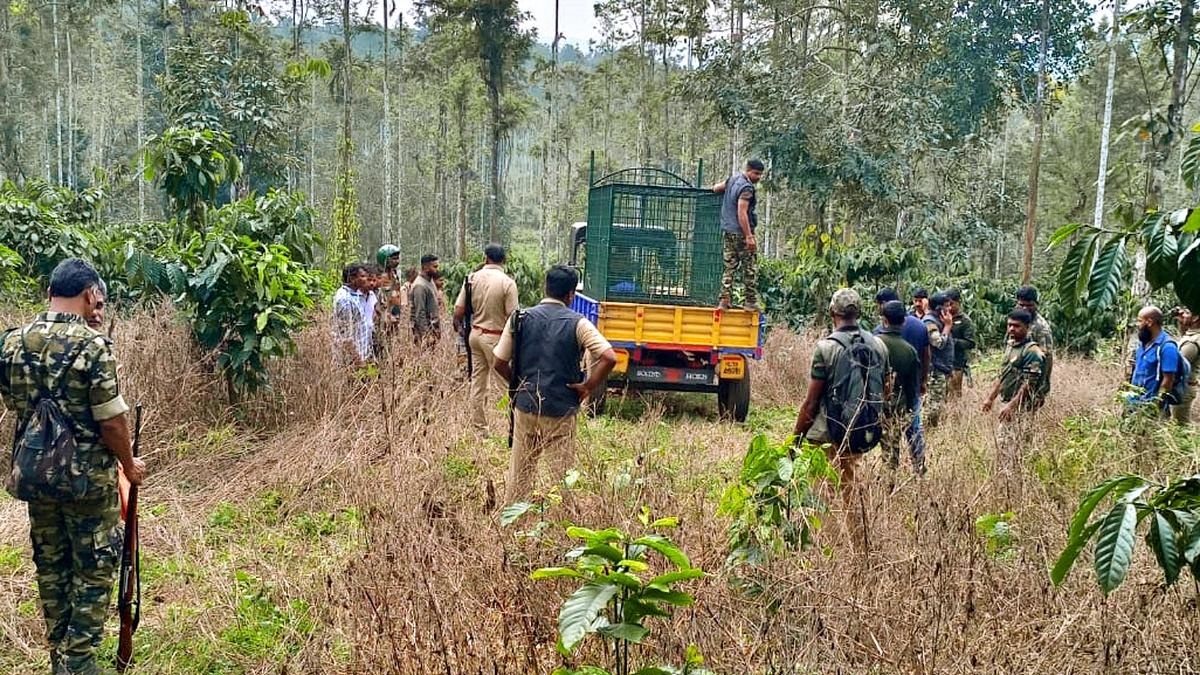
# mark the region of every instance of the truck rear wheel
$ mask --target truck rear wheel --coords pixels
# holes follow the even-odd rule
[[[722,419],[735,421],[740,423],[745,421],[749,412],[751,386],[750,381],[750,373],[748,364],[743,378],[734,380],[728,379],[722,379],[718,385],[718,408],[719,414]]]

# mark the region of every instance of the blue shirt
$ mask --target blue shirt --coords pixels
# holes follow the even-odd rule
[[[929,337],[927,328],[920,319],[912,315],[906,315],[905,322],[901,329],[901,337],[917,351],[919,359],[923,362],[925,351],[929,345]],[[874,329],[873,333],[877,335],[881,334],[884,327],[882,324]]]
[[[1136,364],[1132,384],[1145,392],[1133,399],[1142,402],[1153,402],[1159,393],[1161,374],[1178,373],[1180,366],[1180,355],[1177,344],[1171,339],[1165,329],[1152,341],[1147,345],[1139,344],[1136,354]]]

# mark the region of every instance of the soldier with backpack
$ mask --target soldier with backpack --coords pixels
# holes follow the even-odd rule
[[[51,275],[49,310],[22,328],[9,331],[0,338],[0,394],[17,419],[11,469],[6,489],[16,498],[27,502],[39,595],[45,619],[53,672],[59,675],[97,674],[101,672],[94,655],[100,644],[122,546],[117,487],[117,464],[131,483],[141,484],[145,469],[143,461],[133,456],[126,404],[119,393],[116,364],[107,339],[87,326],[103,298],[102,283],[94,267],[77,258],[60,262]]]
[[[881,439],[885,397],[884,382],[888,366],[888,351],[884,344],[869,331],[859,328],[861,302],[858,292],[844,287],[833,294],[829,309],[835,329],[828,337],[818,341],[813,354],[806,397],[799,411],[794,431],[796,438],[806,438],[811,443],[825,445],[827,455],[840,472],[843,497],[847,510],[851,508],[857,491],[855,470],[862,456],[877,445]],[[857,537],[862,530],[862,522],[854,518],[851,528]]]

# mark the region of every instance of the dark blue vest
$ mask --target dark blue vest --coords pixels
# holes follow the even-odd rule
[[[563,417],[575,413],[579,406],[579,396],[566,385],[585,381],[581,367],[582,349],[577,340],[577,324],[584,317],[561,304],[545,302],[526,311],[520,329],[517,357],[519,387],[514,398],[515,407],[525,413],[551,417]]]

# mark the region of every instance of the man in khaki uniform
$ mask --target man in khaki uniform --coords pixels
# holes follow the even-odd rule
[[[511,504],[527,497],[533,490],[539,458],[547,451],[554,478],[560,479],[574,462],[576,416],[581,402],[605,383],[616,362],[615,352],[592,323],[580,314],[569,309],[578,283],[578,273],[570,267],[559,265],[547,270],[545,286],[546,298],[533,308],[515,313],[506,324],[494,352],[494,368],[507,382],[515,380],[513,444],[506,491],[506,503]],[[592,365],[588,374],[581,370],[581,361],[586,352]]]
[[[467,296],[469,288],[471,302],[469,310],[470,330],[468,345],[472,358],[471,389],[472,424],[478,429],[485,430],[487,426],[486,407],[489,387],[499,393],[503,388],[503,382],[497,377],[492,377],[495,359],[494,352],[507,319],[518,307],[518,292],[515,281],[504,272],[506,253],[503,247],[497,244],[490,244],[484,249],[485,265],[466,278],[454,305],[453,324],[456,332],[461,333],[468,318]]]

